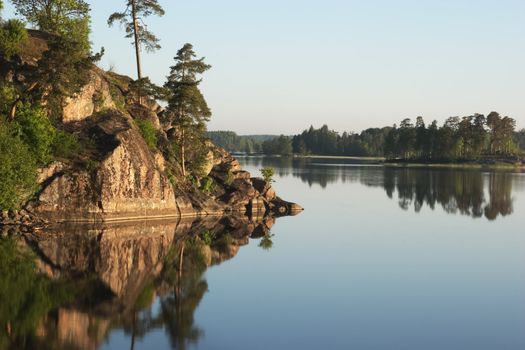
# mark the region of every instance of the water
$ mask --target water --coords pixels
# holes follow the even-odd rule
[[[488,172],[476,170],[414,169],[387,168],[334,159],[318,159],[240,158],[242,164],[255,175],[264,165],[276,168],[275,188],[281,197],[301,204],[306,210],[299,215],[262,223],[256,228],[245,221],[186,224],[161,223],[105,228],[61,228],[47,235],[25,238],[44,261],[40,267],[52,275],[66,267],[79,272],[73,287],[69,285],[70,275],[57,280],[52,287],[38,286],[52,295],[63,289],[68,302],[48,300],[35,313],[35,326],[23,328],[26,317],[10,302],[0,301],[0,345],[28,348],[46,343],[55,347],[163,349],[524,349],[525,342],[525,174],[513,172]],[[17,294],[23,294],[23,283],[35,284],[12,277],[3,279],[5,284],[20,284]],[[12,330],[9,337],[5,330],[6,320],[10,320]],[[214,241],[209,249],[202,241]]]

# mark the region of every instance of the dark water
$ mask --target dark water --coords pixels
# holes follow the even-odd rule
[[[242,217],[195,223],[144,223],[104,227],[59,227],[50,231],[0,241],[0,348],[218,349],[525,349],[525,173],[386,168],[335,160],[310,159],[306,160],[245,158],[240,161],[254,175],[264,166],[272,166],[277,170],[275,188],[281,197],[300,203],[306,210],[298,216],[252,222]],[[54,279],[39,277],[29,259],[37,255],[37,271],[43,271]]]

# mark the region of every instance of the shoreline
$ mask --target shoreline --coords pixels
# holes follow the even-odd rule
[[[293,155],[289,156],[277,155],[263,155],[259,154],[255,155],[234,155],[237,157],[272,157],[283,158],[306,159],[333,159],[362,161],[363,166],[367,164],[376,165],[381,165],[387,167],[397,167],[401,168],[405,167],[420,168],[445,168],[460,169],[513,170],[525,171],[525,159],[520,162],[513,163],[495,160],[494,163],[489,163],[485,160],[477,161],[473,160],[469,161],[449,162],[451,163],[441,162],[407,161],[399,160],[388,160],[384,157],[370,157],[348,156],[311,155]]]

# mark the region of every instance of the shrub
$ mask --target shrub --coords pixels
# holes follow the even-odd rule
[[[201,180],[201,186],[200,188],[203,193],[210,193],[214,188],[214,184],[213,179],[209,177],[205,177],[205,178]]]
[[[80,152],[81,148],[79,140],[75,136],[71,134],[61,130],[57,130],[55,136],[53,146],[53,155],[56,157],[71,158]]]
[[[177,183],[176,178],[169,168],[166,172],[166,177],[167,175],[168,179],[175,190],[176,186],[177,188]]]
[[[215,233],[211,231],[208,230],[202,233],[202,239],[205,245],[210,246],[211,246],[215,239]]]
[[[27,146],[16,133],[12,126],[4,123],[0,121],[0,210],[18,209],[25,199],[26,199],[37,189],[36,178],[36,170],[37,166],[34,156]]]
[[[137,124],[145,141],[150,149],[155,149],[157,145],[157,132],[151,121],[147,120],[136,120],[136,124]]]
[[[27,41],[28,36],[27,31],[23,22],[15,19],[11,19],[4,24],[0,24],[0,57],[5,57],[3,58],[9,59],[15,54],[19,53],[22,44]]]
[[[275,173],[274,169],[271,167],[267,167],[260,169],[260,170],[264,180],[269,183],[270,183],[274,182],[273,177]]]
[[[55,141],[57,131],[45,113],[40,109],[35,107],[31,107],[27,105],[21,105],[17,114],[16,122],[18,125],[21,138],[26,144],[34,155],[38,163],[42,165],[49,162],[53,153],[53,148]]]

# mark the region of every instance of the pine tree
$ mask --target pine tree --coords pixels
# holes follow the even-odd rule
[[[126,34],[126,38],[133,38],[133,44],[135,48],[137,75],[137,81],[141,82],[143,78],[142,75],[140,51],[143,46],[149,53],[160,49],[159,40],[147,27],[144,23],[144,18],[152,15],[163,16],[165,12],[157,0],[127,0],[125,10],[121,12],[114,12],[108,19],[108,25],[111,26],[116,22],[120,22],[125,28]],[[141,104],[141,94],[139,85],[138,99],[138,103]]]
[[[196,55],[191,44],[185,44],[178,52],[174,59],[176,63],[171,67],[171,71],[165,84],[165,88],[169,90],[170,96],[168,100],[167,117],[164,123],[168,125],[168,128],[175,128],[179,135],[180,158],[183,175],[186,176],[186,144],[193,140],[194,141],[204,138],[204,134],[206,127],[206,122],[211,118],[211,112],[199,88],[201,80],[196,77],[212,67],[204,62],[204,58],[196,59]]]

